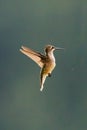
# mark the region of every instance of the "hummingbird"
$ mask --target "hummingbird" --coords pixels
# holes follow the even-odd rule
[[[40,75],[40,91],[42,91],[44,87],[44,83],[46,79],[46,77],[51,77],[51,74],[54,69],[56,65],[56,63],[55,59],[54,54],[53,55],[54,50],[62,50],[65,48],[56,47],[52,45],[46,45],[46,47],[44,49],[45,54],[40,53],[29,48],[24,46],[21,46],[21,47],[20,51],[31,59],[35,62],[36,62],[39,67],[41,68]]]

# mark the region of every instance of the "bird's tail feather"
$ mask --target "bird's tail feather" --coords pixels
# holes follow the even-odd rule
[[[47,75],[43,74],[41,77],[41,82],[40,91],[42,91],[44,87],[45,86],[43,86],[46,79]]]
[[[43,84],[40,89],[41,92],[43,89]]]

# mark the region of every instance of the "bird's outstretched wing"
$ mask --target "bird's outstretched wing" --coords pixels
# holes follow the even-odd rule
[[[46,57],[40,53],[37,52],[32,50],[33,49],[27,48],[29,47],[22,46],[20,50],[21,52],[30,58],[35,62],[42,68],[44,63],[43,64],[43,59]]]

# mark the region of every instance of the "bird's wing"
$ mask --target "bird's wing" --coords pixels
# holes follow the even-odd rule
[[[22,46],[20,50],[21,52],[30,58],[35,62],[42,68],[44,63],[43,62],[43,58],[44,60],[45,56],[39,53],[32,50],[31,49],[24,46]]]

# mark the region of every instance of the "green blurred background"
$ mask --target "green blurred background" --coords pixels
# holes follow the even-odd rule
[[[0,3],[0,78],[0,130],[87,130],[87,2],[86,0],[80,1],[82,0],[6,0],[1,0]],[[56,51],[55,54],[57,66],[53,72],[51,78],[47,78],[44,89],[42,93],[39,90],[40,83],[39,82],[39,74],[40,68],[33,62],[24,55],[19,52],[21,45],[25,45],[31,48],[42,52],[45,45],[50,43],[58,47],[64,47],[66,51]]]

